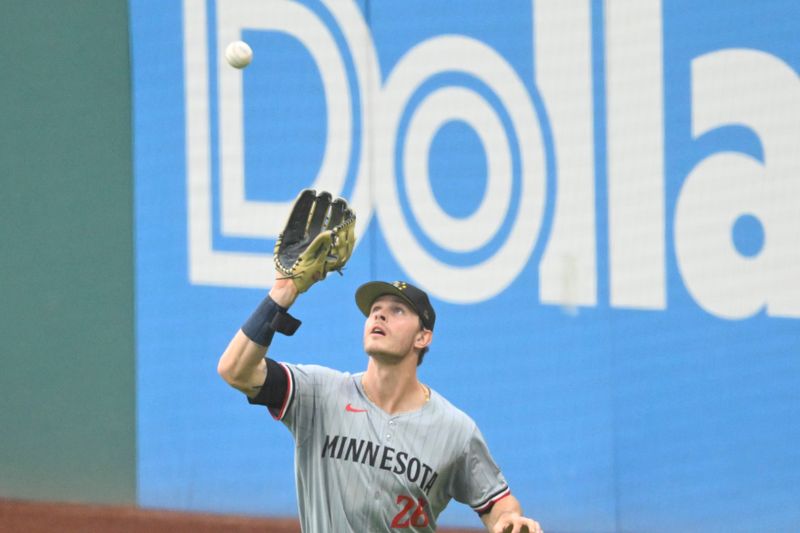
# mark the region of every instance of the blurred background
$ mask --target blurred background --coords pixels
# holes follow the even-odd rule
[[[296,513],[290,433],[216,377],[217,356],[269,288],[273,243],[296,191],[308,186],[346,197],[359,213],[359,244],[344,276],[330,277],[298,301],[294,313],[305,322],[294,338],[277,338],[270,352],[277,359],[359,372],[367,362],[360,348],[362,317],[351,300],[355,288],[368,279],[406,279],[430,292],[438,314],[436,340],[420,371],[421,379],[475,419],[522,506],[550,532],[791,532],[800,527],[800,210],[800,4],[792,0],[667,0],[303,2],[245,0],[30,1],[5,4],[0,22],[0,153],[2,262],[0,298],[0,498],[257,517],[293,517]],[[221,51],[237,38],[252,45],[255,60],[243,71],[226,65]],[[439,519],[444,527],[480,526],[471,509],[453,502]]]

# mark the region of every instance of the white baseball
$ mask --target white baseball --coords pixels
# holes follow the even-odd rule
[[[250,64],[253,57],[253,53],[251,47],[243,41],[234,41],[227,46],[225,52],[225,58],[230,65],[238,69],[244,68]]]

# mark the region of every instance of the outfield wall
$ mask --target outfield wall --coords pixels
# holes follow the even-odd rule
[[[125,504],[135,503],[135,412],[134,379],[131,120],[130,79],[127,2],[98,0],[79,1],[35,0],[3,2],[0,24],[0,181],[3,190],[0,196],[0,339],[0,497]]]
[[[280,514],[293,511],[292,445],[287,431],[222,383],[214,373],[218,354],[270,285],[272,247],[294,194],[303,187],[324,188],[348,198],[358,211],[360,242],[343,278],[336,276],[302,297],[295,309],[305,324],[293,339],[277,338],[271,353],[281,359],[359,371],[366,363],[360,348],[361,317],[351,299],[354,289],[369,278],[408,279],[431,293],[438,313],[436,340],[421,370],[421,378],[476,418],[519,500],[550,529],[560,531],[787,531],[800,522],[800,321],[800,45],[796,26],[800,10],[796,1],[748,1],[280,2],[183,0],[165,3],[131,2],[135,114],[139,499],[142,505]],[[240,37],[256,51],[253,64],[242,72],[225,64],[221,50]],[[478,524],[470,510],[452,505],[442,523]]]

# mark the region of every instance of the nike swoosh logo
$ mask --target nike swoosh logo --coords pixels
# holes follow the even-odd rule
[[[348,403],[345,409],[349,412],[358,413],[365,412],[368,410],[366,409],[359,409],[355,408],[350,404]]]

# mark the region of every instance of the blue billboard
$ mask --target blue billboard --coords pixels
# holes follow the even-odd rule
[[[523,508],[549,531],[794,531],[800,523],[800,169],[800,4],[792,0],[620,0],[446,1],[130,0],[134,104],[138,495],[142,506],[264,515],[295,515],[293,447],[288,431],[217,377],[216,362],[227,343],[271,286],[273,245],[299,189],[324,189],[348,199],[358,215],[357,246],[343,277],[332,276],[303,295],[292,310],[304,323],[294,338],[277,337],[269,353],[276,359],[360,372],[367,365],[361,344],[362,317],[352,298],[356,287],[371,279],[410,281],[430,293],[438,318],[433,348],[420,369],[421,379],[475,419]],[[252,65],[238,71],[224,61],[225,46],[242,39],[255,51]],[[439,520],[442,525],[481,525],[471,509],[452,503]]]

